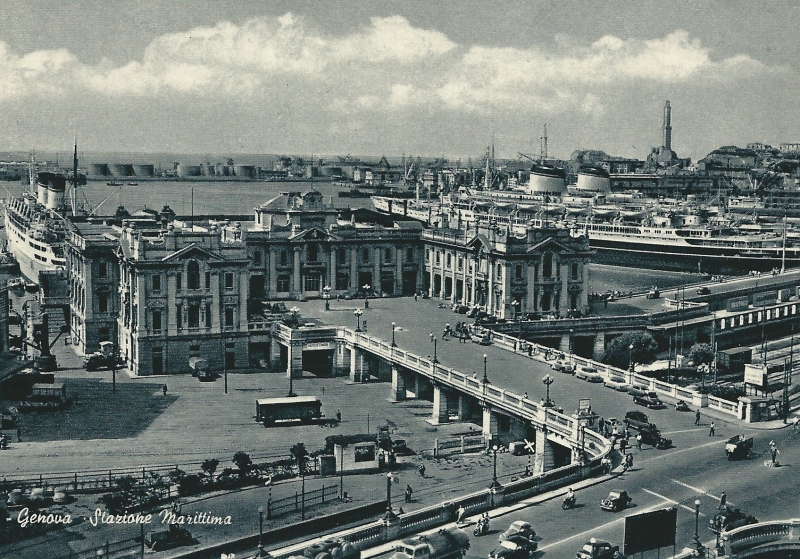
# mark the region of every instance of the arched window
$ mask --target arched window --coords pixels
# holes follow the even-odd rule
[[[187,269],[187,288],[193,290],[200,289],[200,276],[199,265],[197,261],[193,260],[189,262]]]
[[[542,258],[543,262],[542,265],[542,275],[544,278],[548,278],[552,277],[553,271],[553,257],[551,252],[545,252]]]

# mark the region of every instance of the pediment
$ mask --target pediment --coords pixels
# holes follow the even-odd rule
[[[310,241],[319,242],[333,240],[338,240],[338,237],[334,236],[324,229],[320,227],[315,226],[297,233],[290,237],[290,241],[297,242],[306,242]]]
[[[193,243],[161,259],[164,262],[169,262],[179,260],[193,259],[209,261],[209,260],[218,261],[225,260],[221,256],[208,250],[197,244]]]

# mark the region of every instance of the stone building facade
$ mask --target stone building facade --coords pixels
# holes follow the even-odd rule
[[[525,236],[516,236],[503,227],[480,224],[477,229],[432,229],[422,232],[422,239],[425,244],[425,288],[430,296],[445,299],[468,306],[478,306],[497,318],[514,318],[520,313],[555,314],[562,317],[579,311],[583,315],[588,311],[588,295],[585,280],[591,254],[587,237],[572,237],[567,229],[546,229],[529,227]]]
[[[239,224],[203,227],[175,222],[165,226],[145,227],[123,220],[117,254],[119,265],[119,298],[120,310],[117,323],[120,353],[135,375],[156,375],[165,373],[190,372],[189,362],[192,357],[201,357],[207,360],[212,370],[239,369],[249,367],[248,344],[248,263],[247,252]]]

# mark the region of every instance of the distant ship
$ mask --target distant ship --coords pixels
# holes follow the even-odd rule
[[[74,213],[74,199],[72,205],[66,196],[67,180],[62,174],[44,171],[39,173],[34,181],[33,162],[29,168],[31,190],[9,201],[5,206],[5,219],[7,235],[8,250],[18,262],[21,274],[34,283],[39,282],[39,272],[67,267],[64,251],[67,222],[66,215],[70,212]],[[77,145],[75,145],[72,192],[77,184]]]

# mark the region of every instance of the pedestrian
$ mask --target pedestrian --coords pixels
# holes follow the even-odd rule
[[[325,310],[328,311],[330,310],[330,307],[329,300],[326,300],[325,303]]]
[[[724,509],[726,506],[727,499],[726,492],[722,491],[720,496],[720,500],[719,504],[718,509]]]
[[[528,393],[526,392],[524,392],[523,397],[523,399],[528,399]]]
[[[166,384],[164,384],[162,388],[163,395],[166,396],[167,394],[168,388]]]
[[[775,466],[776,464],[777,455],[779,454],[779,451],[776,446],[771,449],[771,456],[772,466]]]
[[[604,418],[601,416],[598,421],[598,430],[602,435],[605,431],[604,430],[605,422]]]
[[[407,503],[411,503],[412,499],[413,491],[410,485],[411,484],[407,484],[405,491],[405,502]]]
[[[627,441],[626,440],[625,438],[620,438],[620,451],[624,453],[626,446]]]
[[[456,512],[457,512],[457,518],[456,522],[457,524],[461,524],[463,520],[463,517],[466,511],[462,504],[460,505]]]
[[[709,436],[711,437],[715,436],[715,425],[713,421],[710,424],[709,432]]]
[[[699,408],[696,412],[695,417],[695,425],[700,425],[700,420],[701,414]]]
[[[337,408],[336,415],[337,422],[341,422],[341,413]]]
[[[633,467],[633,458],[632,454],[627,454],[626,457],[626,469],[632,469]]]
[[[414,297],[415,303],[418,299],[418,294],[416,293],[415,292]]]
[[[642,437],[641,433],[638,433],[636,439],[637,444],[637,448],[640,452],[642,449]]]
[[[518,347],[518,342],[519,341],[515,340],[514,345],[514,351],[516,354]]]
[[[532,358],[533,348],[532,344],[529,344],[527,349],[528,351],[528,356]]]
[[[337,294],[337,302],[340,302],[340,294]]]

